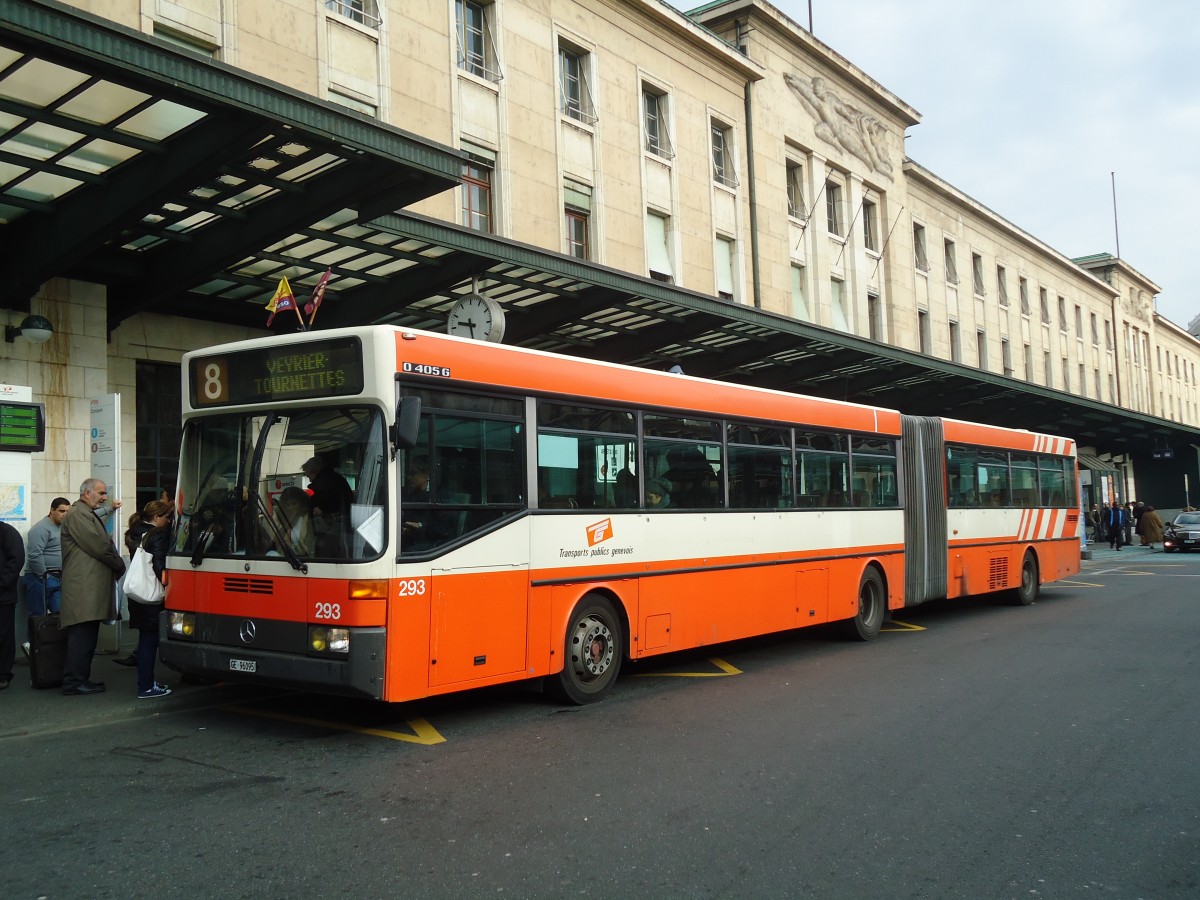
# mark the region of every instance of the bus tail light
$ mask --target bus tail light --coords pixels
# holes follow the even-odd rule
[[[348,595],[350,600],[386,600],[388,596],[388,581],[381,579],[375,580],[354,580],[349,582],[348,589]]]
[[[309,646],[314,653],[323,654],[348,655],[350,646],[350,633],[348,628],[338,628],[323,626],[310,626],[309,633]]]
[[[171,635],[175,637],[192,638],[195,636],[195,614],[175,611],[169,612],[169,630]]]

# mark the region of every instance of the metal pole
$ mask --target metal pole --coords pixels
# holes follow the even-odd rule
[[[1114,229],[1116,245],[1116,257],[1121,258],[1119,242],[1119,234],[1117,210],[1116,192],[1115,187],[1115,170],[1110,175],[1112,187],[1113,210],[1114,218]]]

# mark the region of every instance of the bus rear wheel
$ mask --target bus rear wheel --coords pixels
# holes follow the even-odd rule
[[[562,698],[579,705],[595,702],[603,697],[615,681],[624,655],[624,638],[620,620],[609,600],[598,595],[591,594],[584,597],[577,605],[569,621],[565,637],[565,659],[563,668],[554,686]]]
[[[1033,604],[1036,600],[1039,593],[1039,574],[1037,561],[1032,551],[1026,551],[1022,563],[1020,584],[1010,592],[1010,599],[1015,605],[1026,606]]]
[[[882,579],[877,568],[870,566],[863,572],[858,593],[858,607],[856,615],[845,623],[845,634],[848,639],[866,641],[876,638],[880,632],[887,610],[886,595]]]

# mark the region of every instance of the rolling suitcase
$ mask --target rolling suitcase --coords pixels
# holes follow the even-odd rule
[[[49,688],[62,686],[66,652],[66,634],[59,627],[60,616],[55,613],[29,617],[29,632],[31,679],[32,686],[36,688]]]

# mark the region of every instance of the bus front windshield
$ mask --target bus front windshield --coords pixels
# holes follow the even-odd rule
[[[311,408],[252,414],[228,414],[194,419],[186,424],[179,468],[179,491],[181,498],[174,550],[191,557],[194,564],[210,557],[284,558],[296,568],[308,561],[360,561],[378,558],[386,547],[386,465],[389,458],[381,412],[377,408],[360,406]]]

